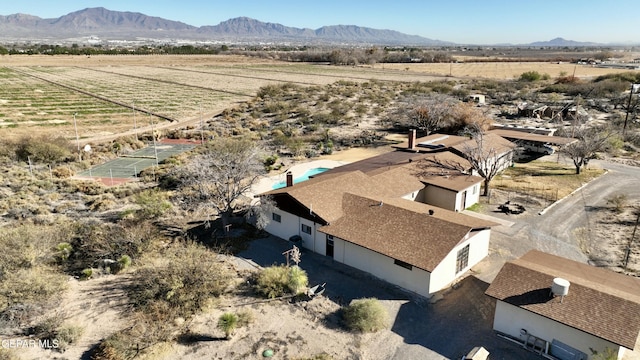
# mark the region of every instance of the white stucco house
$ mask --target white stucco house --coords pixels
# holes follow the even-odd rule
[[[516,340],[538,352],[563,360],[580,360],[593,359],[596,352],[601,354],[610,350],[621,360],[626,349],[634,349],[639,342],[640,324],[640,279],[537,251],[532,250],[520,258],[506,263],[485,293],[497,300],[493,328],[499,333]]]
[[[379,278],[426,297],[446,287],[487,256],[491,227],[498,224],[455,212],[477,201],[481,177],[460,173],[448,173],[437,176],[429,172],[429,167],[420,165],[425,154],[395,152],[339,167],[306,181],[268,192],[261,196],[271,196],[277,207],[265,230],[286,240],[298,234],[303,248],[332,258],[336,261],[367,272]],[[428,203],[434,201],[438,206]]]

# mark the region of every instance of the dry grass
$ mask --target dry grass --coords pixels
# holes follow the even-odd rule
[[[491,184],[496,188],[502,190],[509,191],[536,196],[550,201],[554,201],[568,195],[577,188],[604,173],[603,169],[583,169],[579,175],[575,174],[575,167],[564,164],[551,162],[535,161],[527,163],[518,163],[513,167],[509,168],[495,178]]]

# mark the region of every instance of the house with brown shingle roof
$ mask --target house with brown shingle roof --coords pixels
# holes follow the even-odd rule
[[[278,208],[272,212],[272,219],[265,230],[274,235],[287,239],[300,240],[300,246],[371,274],[406,289],[427,297],[450,284],[487,255],[491,227],[497,224],[418,201],[425,191],[425,184],[416,171],[414,161],[369,169],[367,173],[353,168],[349,171],[328,172],[308,180],[262,194],[272,198]],[[480,178],[472,177],[471,185],[479,187]]]
[[[634,349],[639,342],[640,324],[640,279],[628,276],[538,251],[532,250],[520,258],[506,263],[485,293],[497,300],[493,326],[495,330],[516,340],[527,346],[560,359],[592,359],[593,351],[600,353],[611,350],[621,358],[626,349]]]

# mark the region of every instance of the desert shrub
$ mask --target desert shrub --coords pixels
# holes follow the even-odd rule
[[[75,344],[81,336],[84,329],[78,326],[64,325],[62,324],[63,318],[60,316],[54,316],[48,318],[32,327],[28,329],[27,335],[32,335],[41,340],[46,341],[58,351],[64,352],[69,346]]]
[[[282,296],[288,293],[296,295],[303,291],[306,287],[308,283],[307,275],[303,270],[296,266],[291,267],[287,267],[283,265],[277,266],[274,265],[263,269],[257,276],[256,283],[256,290],[261,294],[269,298],[274,298]]]
[[[628,202],[628,198],[627,195],[623,194],[613,194],[606,198],[606,204],[612,206],[613,211],[617,213],[622,213],[624,210]]]
[[[73,249],[72,245],[67,242],[62,242],[58,244],[57,244],[55,248],[56,253],[55,255],[59,262],[64,262],[69,258],[73,251]]]
[[[255,316],[251,310],[245,310],[237,313],[238,319],[238,326],[241,327],[248,326],[249,324],[254,322],[255,318]]]
[[[123,360],[132,358],[137,355],[136,349],[134,348],[130,337],[125,332],[116,332],[101,342],[94,350],[91,355],[91,360]]]
[[[17,142],[15,152],[18,159],[22,161],[28,161],[46,163],[56,163],[68,160],[71,156],[71,144],[63,137],[54,138],[47,136],[42,136],[40,137],[24,137]]]
[[[66,277],[50,266],[56,262],[56,245],[68,236],[67,228],[60,225],[49,226],[22,225],[15,227],[5,227],[0,229],[0,276],[0,315],[6,309],[12,308],[21,304],[38,304],[47,302],[65,289],[66,285]]]
[[[68,178],[74,175],[74,171],[70,168],[67,166],[58,166],[54,168],[53,168],[51,174],[56,177],[59,178]]]
[[[93,269],[91,268],[86,268],[81,271],[81,279],[86,280],[92,278],[93,274]]]
[[[151,312],[158,306],[164,306],[169,317],[189,317],[209,305],[212,299],[221,295],[231,283],[232,274],[228,268],[218,260],[216,254],[203,246],[191,242],[184,244],[177,244],[165,250],[162,256],[165,261],[161,264],[152,264],[137,270],[134,274],[134,284],[129,289],[128,293],[133,305],[144,312]]]
[[[57,273],[53,269],[42,267],[31,269],[19,269],[11,272],[4,275],[0,287],[0,311],[4,310],[5,308],[15,304],[44,302],[58,295],[66,289],[67,283],[67,279],[64,275]]]
[[[388,315],[386,310],[382,305],[378,299],[372,298],[356,299],[348,306],[343,309],[343,316],[344,322],[349,330],[362,332],[374,332],[386,328]]]
[[[59,350],[63,351],[67,349],[69,345],[73,345],[77,343],[84,331],[83,327],[68,325],[62,326],[57,329],[54,337],[58,340]]]
[[[140,256],[148,250],[156,240],[164,239],[158,228],[148,221],[121,221],[116,224],[99,222],[88,219],[84,221],[78,221],[74,225],[71,244],[75,250],[65,263],[65,270],[72,273],[78,273],[87,268],[107,265],[115,263],[124,256],[134,259]]]
[[[542,75],[536,71],[529,71],[521,74],[519,78],[520,81],[524,81],[531,82],[538,81],[542,79]]]
[[[165,214],[172,207],[171,203],[167,199],[167,193],[156,190],[146,190],[136,195],[135,200],[136,204],[140,206],[139,215],[145,219],[150,219],[157,218]]]
[[[226,338],[230,338],[230,336],[234,333],[236,328],[238,324],[238,316],[233,313],[224,313],[219,317],[217,325],[218,329],[222,330],[225,334]]]
[[[99,212],[109,210],[116,206],[115,197],[112,193],[107,193],[91,198],[86,204],[91,211]]]
[[[308,278],[306,272],[297,266],[292,266],[289,270],[287,287],[291,293],[296,294],[303,293],[306,288],[308,284]]]

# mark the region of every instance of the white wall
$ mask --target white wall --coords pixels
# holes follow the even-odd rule
[[[466,201],[464,205],[464,209],[456,209],[457,211],[461,211],[479,202],[480,196],[480,185],[479,183],[466,189],[465,189],[467,193],[466,196]],[[463,196],[461,194],[461,192],[459,196]]]
[[[271,216],[269,224],[264,229],[271,234],[287,240],[293,235],[297,235],[301,236],[302,240],[301,246],[324,255],[325,253],[326,238],[324,233],[321,233],[316,230],[322,226],[311,221],[278,209],[273,212],[281,216],[281,222],[275,222]],[[302,232],[302,224],[305,224],[311,227],[311,234],[309,234]]]
[[[490,229],[472,233],[472,235],[460,243],[452,250],[434,270],[431,275],[430,292],[433,293],[443,289],[450,285],[454,280],[463,275],[469,269],[485,258],[488,254],[490,234]],[[456,270],[457,254],[460,249],[464,248],[469,243],[469,251],[468,266],[456,274]]]
[[[430,297],[429,288],[430,274],[426,271],[414,267],[410,270],[395,264],[393,258],[383,255],[346,241],[334,237],[334,259],[337,261],[369,273],[381,279],[405,289],[416,293],[426,297]]]
[[[265,227],[265,231],[269,232],[271,234],[287,240],[293,235],[300,235],[299,221],[299,217],[284,211],[278,209],[273,212],[281,216],[281,222],[277,222],[273,220],[271,215],[269,224]]]
[[[624,349],[610,342],[544,317],[510,304],[498,300],[496,306],[493,329],[509,335],[521,340],[524,340],[520,333],[521,329],[525,329],[529,334],[550,342],[555,339],[587,354],[591,360],[593,358],[590,348],[600,352],[604,351],[607,347],[613,350],[618,350],[618,358],[621,359]]]

